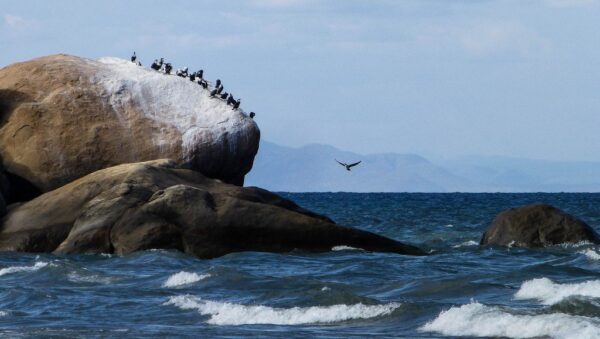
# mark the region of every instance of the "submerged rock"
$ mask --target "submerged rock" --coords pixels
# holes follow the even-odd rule
[[[585,242],[600,243],[600,237],[589,225],[573,216],[550,205],[542,204],[535,204],[517,208],[513,208],[502,212],[495,218],[484,233],[480,242],[481,245],[515,246],[524,247],[538,247],[557,244]]]
[[[104,58],[97,61],[66,55],[53,55],[11,65],[0,70],[0,156],[7,172],[31,184],[44,193],[97,170],[120,164],[164,158],[170,158],[208,176],[239,185],[243,184],[244,175],[250,170],[258,147],[260,132],[255,122],[239,110],[234,110],[223,101],[209,97],[209,91],[184,78],[166,75],[134,64],[128,61],[114,58]]]
[[[311,251],[328,251],[335,246],[350,246],[367,250],[416,255],[424,254],[420,249],[369,232],[337,225],[327,218],[304,209],[292,202],[260,188],[243,188],[205,177],[198,172],[178,167],[172,161],[159,160],[149,162],[120,165],[95,172],[25,203],[12,206],[4,219],[0,236],[0,250],[13,251],[68,253],[112,253],[123,254],[151,248],[175,249],[202,258],[210,258],[241,251],[287,252],[296,249]]]

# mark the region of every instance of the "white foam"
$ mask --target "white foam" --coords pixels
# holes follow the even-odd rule
[[[177,287],[194,283],[207,278],[211,276],[210,274],[206,274],[198,275],[197,273],[193,273],[182,271],[181,272],[171,275],[165,282],[162,286],[166,288],[170,288]]]
[[[341,246],[336,246],[332,247],[331,251],[358,251],[362,250],[362,249],[349,246],[343,245],[339,245]]]
[[[478,242],[473,240],[468,240],[470,241],[467,241],[457,245],[454,245],[453,248],[467,247],[474,246],[478,246],[479,244]]]
[[[188,159],[192,154],[194,145],[226,142],[232,151],[246,132],[248,124],[255,124],[251,119],[244,119],[244,115],[233,109],[222,100],[208,96],[210,91],[187,79],[172,75],[168,75],[136,65],[126,60],[112,57],[105,57],[98,60],[103,65],[94,76],[93,81],[105,89],[114,110],[123,124],[127,126],[129,122],[128,116],[131,111],[132,105],[143,113],[145,117],[164,125],[172,126],[178,130],[182,138],[182,145],[183,157]],[[163,139],[163,133],[159,131],[152,136],[157,147],[169,145],[168,141]]]
[[[573,243],[563,243],[556,245],[554,245],[565,249],[579,248],[580,247],[594,245],[594,244],[588,241],[579,241],[581,242]]]
[[[434,332],[449,336],[509,337],[514,338],[550,337],[555,338],[600,338],[600,323],[597,319],[581,316],[574,316],[560,313],[533,315],[524,315],[512,314],[497,307],[491,307],[475,302],[457,307],[453,307],[440,313],[437,318],[421,327],[419,331]]]
[[[5,311],[0,311],[0,317],[4,317],[9,315],[9,312]]]
[[[77,283],[89,283],[108,284],[112,283],[113,279],[113,278],[109,277],[105,277],[97,275],[82,275],[75,272],[72,272],[67,275],[69,281]]]
[[[583,254],[589,259],[592,260],[600,260],[600,253],[592,249],[587,249],[583,251],[579,251],[578,253]]]
[[[8,267],[0,269],[0,276],[2,276],[8,274],[16,273],[21,272],[31,272],[36,271],[44,267],[48,266],[48,262],[34,262],[36,263],[32,266],[16,266]]]
[[[600,280],[593,280],[580,283],[564,283],[566,284],[555,283],[547,278],[539,278],[524,282],[521,286],[519,290],[515,295],[515,299],[534,299],[539,300],[542,304],[549,305],[555,304],[571,296],[577,296],[595,298],[600,298]]]
[[[185,310],[194,309],[203,315],[209,315],[208,323],[218,325],[236,325],[259,324],[290,325],[339,322],[354,319],[367,319],[391,314],[401,304],[393,303],[381,305],[365,305],[361,303],[352,305],[342,305],[283,308],[276,308],[258,305],[252,306],[230,303],[205,300],[192,296],[173,296],[164,304],[173,305]]]

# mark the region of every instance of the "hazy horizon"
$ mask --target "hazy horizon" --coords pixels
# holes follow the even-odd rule
[[[454,192],[477,193],[501,192],[505,193],[558,192],[600,192],[600,162],[584,161],[562,161],[493,156],[467,156],[455,158],[435,159],[413,153],[383,153],[361,154],[324,144],[310,144],[300,147],[289,147],[262,140],[252,170],[247,174],[245,185],[262,187],[273,191],[288,192],[412,192],[429,193]],[[349,172],[335,162],[336,159],[347,163],[362,162]]]
[[[169,4],[110,0],[100,2],[60,1],[8,1],[0,8],[0,66],[49,54],[66,53],[93,58],[112,56],[128,58],[134,49],[145,66],[161,55],[178,67],[203,68],[209,80],[222,79],[227,90],[243,99],[242,106],[246,111],[256,111],[263,138],[281,145],[297,147],[312,143],[327,144],[360,153],[413,153],[435,158],[476,155],[564,161],[600,161],[600,132],[600,101],[596,92],[600,85],[600,38],[596,31],[600,16],[600,3],[596,0],[546,0],[518,1],[480,0],[330,1],[296,0],[174,1]]]

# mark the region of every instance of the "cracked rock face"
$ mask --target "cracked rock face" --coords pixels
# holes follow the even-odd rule
[[[259,144],[260,132],[255,122],[240,110],[234,110],[222,100],[209,97],[209,91],[187,79],[163,74],[117,58],[103,58],[97,61],[66,55],[53,55],[11,65],[0,70],[0,156],[6,171],[31,183],[44,193],[97,170],[120,164],[163,158],[170,158],[210,177],[239,185],[243,184],[244,175],[250,170]]]
[[[3,226],[0,232],[0,251],[51,252],[60,254],[79,253],[110,253],[125,254],[135,251],[155,248],[174,249],[202,258],[211,258],[234,252],[247,251],[288,252],[296,249],[310,251],[328,251],[337,246],[350,246],[367,250],[416,255],[424,254],[417,248],[368,232],[335,224],[328,218],[303,209],[292,202],[260,188],[244,188],[210,179],[195,171],[178,168],[173,161],[159,160],[143,163],[125,164],[98,171],[20,205],[12,205],[3,221]]]

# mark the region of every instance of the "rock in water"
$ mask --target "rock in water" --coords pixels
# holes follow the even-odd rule
[[[210,177],[239,185],[243,184],[244,175],[250,170],[259,144],[260,132],[255,122],[238,111],[232,110],[223,101],[210,98],[208,91],[186,79],[161,73],[140,67],[126,60],[111,58],[102,58],[97,61],[66,55],[53,55],[11,65],[0,70],[0,156],[7,171],[26,180],[44,192],[54,189],[94,171],[114,165],[163,158],[170,158]]]
[[[484,233],[480,243],[482,245],[533,247],[566,243],[576,243],[585,241],[595,243],[600,243],[600,237],[591,227],[584,222],[552,206],[544,204],[535,204],[517,208],[513,208],[502,212],[495,218]]]
[[[368,232],[335,224],[328,218],[303,209],[292,202],[267,191],[256,188],[243,188],[207,178],[198,172],[177,167],[174,162],[158,160],[150,162],[120,165],[95,172],[55,190],[45,193],[30,201],[11,208],[5,217],[0,234],[0,250],[11,251],[70,253],[112,253],[123,254],[151,248],[175,249],[202,258],[210,258],[241,251],[287,252],[296,249],[311,251],[328,251],[337,246],[349,246],[367,250],[422,255],[422,251],[417,248]]]

